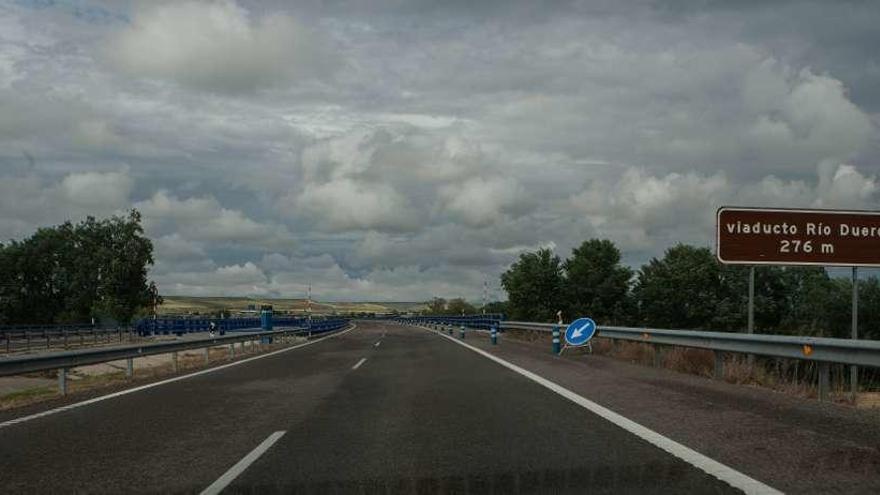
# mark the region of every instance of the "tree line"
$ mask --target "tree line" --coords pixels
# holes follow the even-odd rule
[[[506,313],[511,320],[552,322],[556,320],[556,312],[561,310],[566,321],[578,316],[591,316],[600,324],[725,331],[746,331],[749,266],[721,264],[708,248],[682,244],[667,249],[662,257],[652,259],[636,271],[622,264],[619,250],[611,240],[590,239],[574,249],[570,257],[563,260],[549,248],[525,253],[501,276],[502,286],[508,294]],[[849,338],[851,330],[851,301],[852,283],[849,278],[833,278],[821,267],[757,266],[755,272],[754,316],[756,332]],[[880,281],[875,277],[859,280],[859,338],[880,339]]]
[[[116,216],[100,220],[90,217],[76,224],[68,222],[53,227],[41,228],[29,238],[0,244],[0,324],[41,324],[90,322],[92,318],[113,320],[125,324],[153,305],[161,302],[155,285],[147,279],[148,266],[154,263],[152,242],[144,236],[140,212],[133,210],[126,216]]]
[[[450,316],[471,315],[478,313],[478,309],[473,305],[462,298],[454,298],[450,300],[440,297],[436,297],[425,303],[426,309],[421,313],[429,315],[446,315]]]

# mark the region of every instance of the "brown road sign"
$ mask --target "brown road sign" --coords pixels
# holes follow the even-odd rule
[[[721,263],[742,264],[813,265],[846,266],[880,266],[880,212],[857,211],[781,209],[722,207],[717,212],[716,254]]]

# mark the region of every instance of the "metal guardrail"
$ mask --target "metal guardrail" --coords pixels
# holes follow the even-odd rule
[[[49,349],[53,347],[62,347],[66,349],[71,346],[92,344],[131,341],[133,337],[133,330],[127,327],[111,328],[100,328],[79,326],[67,327],[62,326],[52,327],[47,326],[24,329],[11,329],[7,328],[0,330],[0,352],[10,353],[14,351],[29,351],[36,348]]]
[[[127,375],[130,379],[133,375],[133,359],[147,356],[172,353],[175,372],[179,371],[177,353],[185,350],[205,349],[205,359],[208,360],[208,350],[213,347],[230,346],[230,355],[235,355],[234,344],[259,340],[264,341],[276,338],[284,339],[291,336],[318,334],[340,329],[349,324],[348,320],[336,320],[331,324],[327,324],[320,328],[295,328],[269,331],[241,333],[204,339],[186,340],[75,351],[48,353],[31,356],[20,356],[0,358],[0,377],[42,371],[59,370],[59,388],[63,396],[67,392],[66,379],[67,372],[70,368],[127,359]]]
[[[771,357],[788,358],[880,368],[880,341],[826,338],[799,336],[753,334],[683,330],[673,330],[627,327],[597,326],[597,337],[640,342],[650,344],[669,345],[705,349],[715,351],[759,355]],[[538,323],[509,321],[501,323],[501,327],[507,329],[520,329],[549,332],[558,325]]]
[[[818,387],[820,400],[828,400],[830,385],[830,364],[834,363],[855,366],[880,368],[880,341],[827,338],[800,336],[753,334],[703,331],[604,326],[597,326],[596,337],[650,344],[655,347],[655,365],[659,366],[659,359],[665,346],[679,346],[713,351],[715,359],[714,374],[716,378],[722,378],[724,371],[724,357],[726,353],[732,353],[794,359],[816,362],[818,366]],[[550,333],[556,332],[554,338],[558,337],[560,330],[564,330],[565,325],[542,323],[496,320],[495,324],[502,330],[526,330]],[[413,317],[410,321],[443,325],[461,325],[471,328],[466,319],[453,319],[442,317]],[[473,328],[485,328],[485,322],[480,321],[481,325]]]

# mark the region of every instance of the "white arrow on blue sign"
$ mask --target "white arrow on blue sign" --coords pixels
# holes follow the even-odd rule
[[[586,318],[579,318],[571,323],[566,330],[565,335],[566,343],[571,346],[580,346],[585,344],[596,334],[596,324],[592,319],[584,317]]]

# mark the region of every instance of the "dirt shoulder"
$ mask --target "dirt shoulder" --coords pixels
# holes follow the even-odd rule
[[[235,357],[231,356],[227,345],[211,348],[208,364],[203,349],[178,352],[178,370],[175,374],[171,353],[142,357],[134,360],[134,375],[131,379],[126,376],[126,361],[122,360],[73,368],[68,372],[68,393],[65,397],[59,394],[57,384],[57,371],[6,377],[0,377],[0,421],[32,412],[80,401],[96,396],[156,381],[252,356],[304,342],[303,338],[298,338],[287,344],[253,345],[249,344],[243,348],[237,343]]]

